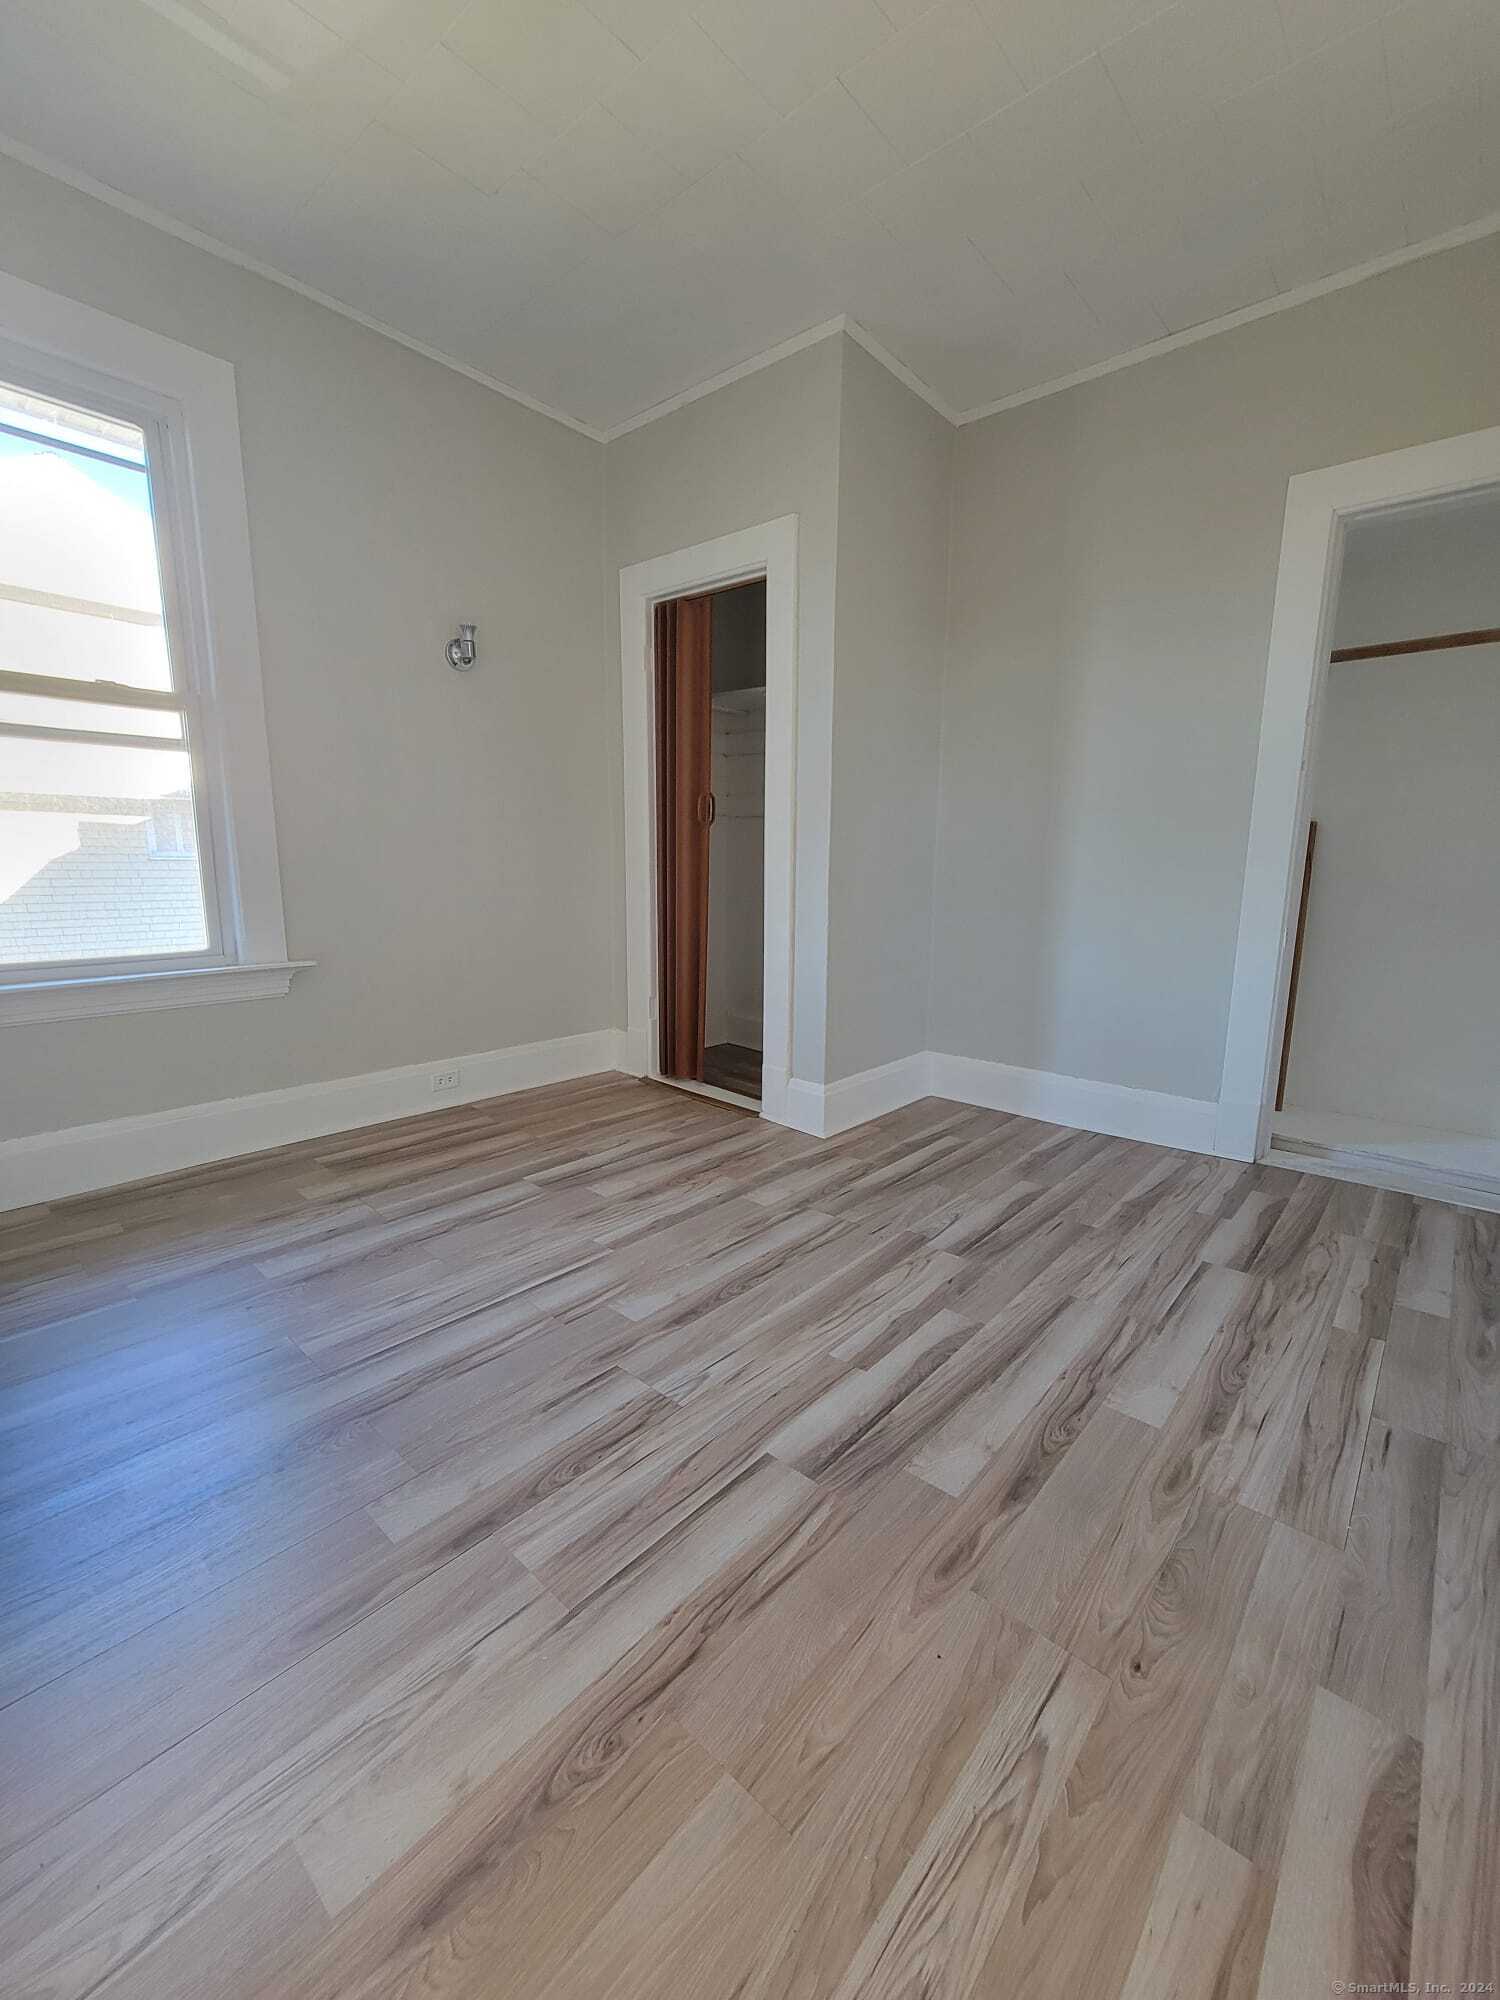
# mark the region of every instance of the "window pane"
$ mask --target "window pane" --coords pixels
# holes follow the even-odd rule
[[[0,737],[0,964],[41,963],[204,951],[208,936],[194,815],[189,755],[184,749],[146,749]]]
[[[107,732],[121,735],[150,736],[180,742],[184,733],[180,712],[0,691],[0,725],[10,723],[75,730],[91,733]]]
[[[171,681],[144,435],[138,427],[0,383],[0,669],[164,689]]]

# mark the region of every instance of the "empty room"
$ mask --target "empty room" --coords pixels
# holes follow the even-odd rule
[[[0,0],[0,1996],[28,2000],[1299,2000],[1358,1993],[1494,1994],[1500,1967],[1500,8],[1476,0]]]

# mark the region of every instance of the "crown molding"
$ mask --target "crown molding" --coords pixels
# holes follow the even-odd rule
[[[0,135],[0,155],[52,178],[166,234],[284,288],[502,396],[593,441],[603,443],[603,432],[456,358],[206,233],[6,135]]]
[[[743,379],[845,331],[848,325],[843,315],[839,315],[808,328],[647,408],[603,431],[602,439],[606,444],[648,425]]]
[[[607,428],[590,425],[212,236],[20,142],[0,135],[0,152],[169,235],[291,291],[594,442],[605,445],[839,333],[848,336],[951,425],[965,427],[1042,400],[1340,291],[1405,265],[1500,233],[1500,211],[1136,348],[1093,365],[963,411],[955,411],[936,390],[853,317],[843,313],[816,324]]]
[[[1094,365],[962,412],[954,421],[963,427],[1047,398],[1267,317],[1271,317],[1435,254],[1462,247],[1500,232],[1500,210],[1477,220],[1240,309],[1161,338]]]
[[[933,387],[888,349],[856,319],[845,315],[842,330],[910,390],[953,426],[964,421],[946,402]]]

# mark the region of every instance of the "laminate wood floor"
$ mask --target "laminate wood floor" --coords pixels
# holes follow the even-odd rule
[[[498,1100],[7,1218],[1,1248],[0,1990],[12,2000],[507,2000],[1298,1999],[1354,1982],[1500,1979],[1500,1219],[1276,1169],[1250,1168],[930,1101],[823,1144],[665,1089],[610,1076]]]
[[[703,1050],[702,1082],[729,1091],[758,1103],[761,1095],[762,1053],[760,1049],[732,1042],[713,1044]]]

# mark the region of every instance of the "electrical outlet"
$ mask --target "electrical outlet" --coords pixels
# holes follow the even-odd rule
[[[457,1089],[461,1085],[462,1075],[460,1068],[455,1067],[432,1072],[431,1089],[435,1093]]]

